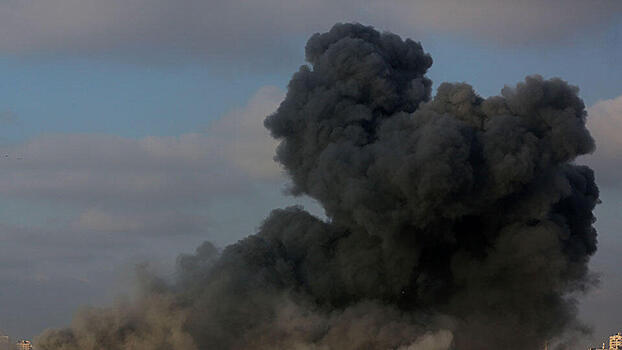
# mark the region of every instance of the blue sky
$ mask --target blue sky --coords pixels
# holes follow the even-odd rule
[[[377,11],[378,1],[365,4],[349,0],[338,6],[323,2],[269,2],[269,6],[246,9],[238,0],[228,7],[219,2],[184,0],[168,18],[169,0],[158,0],[142,14],[125,17],[121,1],[55,1],[24,4],[14,1],[0,3],[0,44],[0,148],[5,157],[0,180],[0,277],[5,283],[0,288],[0,327],[16,337],[32,337],[45,328],[66,325],[79,305],[108,303],[116,294],[132,290],[127,275],[136,262],[151,261],[157,269],[169,272],[177,254],[191,251],[206,238],[223,246],[251,233],[272,208],[301,202],[319,216],[323,212],[309,199],[283,196],[286,181],[270,160],[274,147],[260,123],[278,105],[291,75],[304,61],[304,44],[311,33],[327,30],[334,21],[360,20],[422,42],[435,61],[428,74],[436,86],[445,81],[465,81],[483,96],[490,96],[532,74],[562,78],[579,87],[587,107],[622,96],[622,8],[607,0],[559,2],[540,6],[538,1],[528,1],[514,9],[518,20],[497,4],[482,0],[470,0],[483,14],[470,12],[450,1],[410,3],[394,0],[385,12]],[[597,170],[610,175],[601,184],[604,201],[598,209],[601,249],[592,263],[607,283],[586,299],[582,312],[595,327],[594,338],[582,340],[581,346],[622,328],[622,316],[607,304],[619,302],[622,280],[615,272],[622,245],[618,232],[622,193],[616,182],[617,154],[622,154],[615,137],[622,128],[606,129],[622,118],[615,102],[608,102],[607,108],[593,109],[601,122],[596,141],[608,152],[593,162]],[[200,16],[211,5],[222,12],[222,20],[215,14]]]
[[[272,85],[285,89],[289,77],[303,61],[305,37],[300,35],[294,56],[269,69],[241,64],[242,69],[236,70],[237,59],[226,68],[220,60],[200,59],[187,55],[180,55],[167,60],[151,62],[149,58],[121,57],[38,55],[31,54],[27,56],[4,55],[0,60],[0,73],[3,77],[0,90],[5,101],[3,110],[16,116],[20,122],[4,127],[2,139],[15,140],[32,137],[42,133],[110,133],[130,137],[153,135],[173,135],[204,130],[212,119],[218,118],[230,109],[244,104],[256,90],[265,85]],[[622,22],[594,36],[578,36],[570,42],[502,47],[473,40],[440,35],[427,35],[421,39],[425,49],[433,56],[434,64],[428,74],[437,85],[444,81],[464,81],[472,84],[482,96],[496,95],[505,84],[511,85],[521,80],[528,74],[540,74],[546,77],[560,77],[579,86],[585,102],[590,105],[601,99],[610,99],[622,94],[622,70],[617,66],[622,58]]]

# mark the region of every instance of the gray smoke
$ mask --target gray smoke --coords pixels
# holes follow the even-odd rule
[[[571,164],[575,157],[593,151],[594,142],[585,127],[586,111],[576,88],[559,79],[546,80],[531,75],[513,88],[505,87],[499,96],[481,99],[468,84],[441,84],[435,97],[430,99],[431,81],[424,76],[433,61],[417,42],[358,24],[337,24],[327,33],[313,35],[306,45],[307,62],[291,79],[287,95],[277,111],[266,119],[265,125],[280,142],[276,157],[292,179],[291,193],[309,195],[323,204],[328,220],[322,220],[297,207],[274,210],[256,233],[220,251],[207,242],[195,254],[179,257],[178,280],[172,284],[149,278],[139,299],[109,308],[85,310],[78,314],[71,329],[46,331],[37,341],[40,350],[150,349],[392,349],[437,350],[535,349],[574,330],[585,329],[576,319],[576,297],[593,283],[586,264],[596,249],[593,209],[599,198],[591,169]]]

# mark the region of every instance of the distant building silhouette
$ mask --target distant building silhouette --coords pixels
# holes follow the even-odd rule
[[[10,340],[8,335],[5,335],[0,332],[0,350],[13,350],[11,349],[10,348]]]
[[[33,348],[31,341],[25,340],[19,340],[16,344],[16,350],[32,350]]]
[[[601,348],[588,348],[588,350],[622,350],[622,333],[618,332],[618,333],[613,335],[609,337],[609,345],[610,346],[606,347],[606,343],[603,343]]]

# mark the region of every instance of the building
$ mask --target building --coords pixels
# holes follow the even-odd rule
[[[10,347],[10,341],[9,336],[5,335],[4,335],[0,333],[0,350],[11,350]]]
[[[590,350],[608,350],[606,349],[606,345],[607,344],[603,343],[601,348],[592,348],[594,347],[587,349]]]
[[[30,341],[26,340],[19,340],[16,344],[16,350],[32,350],[33,348],[32,344]]]
[[[618,333],[609,337],[609,350],[622,350],[622,335],[619,331]]]

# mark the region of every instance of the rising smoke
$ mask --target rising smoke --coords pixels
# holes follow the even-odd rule
[[[276,157],[292,180],[291,193],[311,196],[324,206],[327,219],[322,220],[297,207],[274,210],[256,233],[218,252],[209,242],[202,245],[194,255],[179,257],[177,281],[172,284],[149,278],[139,299],[103,309],[92,308],[78,313],[70,329],[46,331],[37,341],[40,350],[288,349],[517,350],[539,349],[547,340],[558,339],[571,331],[584,329],[576,318],[575,296],[587,289],[592,281],[586,264],[596,249],[593,209],[599,198],[591,169],[571,164],[575,157],[593,151],[594,143],[585,127],[586,111],[576,88],[560,80],[530,76],[513,88],[505,87],[499,96],[481,99],[468,84],[441,84],[435,97],[430,99],[432,82],[424,76],[433,61],[419,43],[357,24],[337,24],[327,33],[313,35],[306,45],[306,64],[292,77],[286,98],[264,124],[280,142]]]

